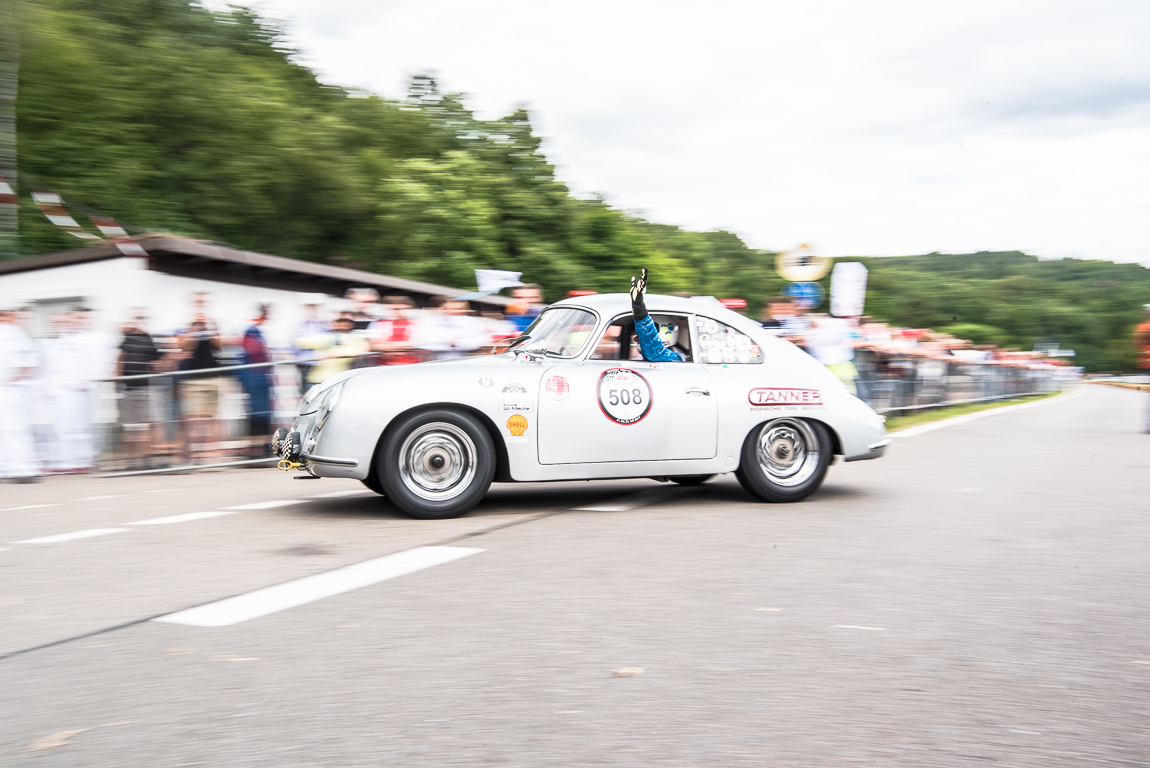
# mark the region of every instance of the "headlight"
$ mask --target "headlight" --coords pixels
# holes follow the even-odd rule
[[[316,422],[314,433],[318,433],[323,427],[338,402],[343,387],[345,382],[340,382],[329,389],[321,395],[316,404],[319,415]]]

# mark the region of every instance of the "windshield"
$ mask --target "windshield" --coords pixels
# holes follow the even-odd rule
[[[577,356],[586,345],[596,325],[596,317],[590,311],[566,307],[545,310],[510,347],[510,349],[532,347],[545,340],[548,355],[567,358]]]

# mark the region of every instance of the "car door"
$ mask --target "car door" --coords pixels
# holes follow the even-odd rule
[[[711,374],[704,365],[693,362],[655,363],[627,360],[589,360],[554,365],[543,374],[539,397],[539,459],[541,464],[558,464],[695,459],[715,458],[717,438],[717,398],[713,395]]]

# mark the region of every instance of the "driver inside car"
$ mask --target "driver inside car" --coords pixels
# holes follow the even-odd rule
[[[686,358],[673,348],[678,339],[679,328],[673,323],[666,323],[661,327],[656,325],[648,313],[645,303],[645,293],[648,274],[647,268],[643,267],[639,278],[632,276],[630,294],[631,295],[635,332],[643,359],[650,362],[684,362]]]

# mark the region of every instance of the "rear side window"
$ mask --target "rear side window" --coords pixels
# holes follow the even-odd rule
[[[763,362],[763,353],[759,346],[747,335],[711,318],[697,316],[695,322],[699,343],[698,358],[701,362],[713,364],[759,364]]]

